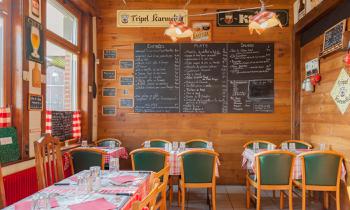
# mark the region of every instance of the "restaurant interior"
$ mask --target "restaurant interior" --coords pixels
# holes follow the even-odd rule
[[[0,209],[13,210],[44,210],[48,209],[93,210],[154,210],[249,209],[350,210],[350,181],[347,177],[350,171],[350,112],[348,108],[350,102],[350,0],[0,0]]]

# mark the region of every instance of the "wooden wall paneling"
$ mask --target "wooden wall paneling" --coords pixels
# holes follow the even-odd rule
[[[118,105],[118,99],[125,97],[119,94],[121,90],[118,81],[109,81],[101,80],[101,69],[108,69],[117,70],[117,78],[122,75],[133,76],[133,70],[126,71],[119,69],[119,60],[133,59],[133,43],[171,43],[170,39],[164,35],[165,28],[116,28],[116,9],[183,9],[184,2],[164,1],[151,1],[129,1],[126,8],[122,1],[96,1],[100,16],[98,23],[98,56],[100,63],[98,68],[99,86],[98,107],[99,115],[98,138],[117,137],[121,139],[129,151],[139,147],[143,141],[149,138],[164,138],[173,141],[182,141],[194,138],[206,138],[212,140],[221,160],[219,183],[234,184],[243,184],[245,174],[241,167],[241,156],[243,144],[250,140],[257,139],[270,140],[277,144],[284,140],[291,138],[291,95],[292,18],[289,27],[281,29],[276,27],[265,31],[262,35],[250,35],[247,27],[224,28],[216,26],[216,15],[201,17],[190,17],[189,22],[196,20],[211,21],[213,25],[213,42],[275,42],[275,112],[271,114],[199,114],[191,113],[187,114],[181,113],[160,114],[156,113],[135,113],[129,109],[117,109],[117,116],[112,117],[102,116],[101,111],[103,105]],[[188,8],[190,14],[196,14],[206,12],[214,12],[218,9],[229,9],[260,6],[259,1],[234,1],[238,4],[232,4],[232,1],[204,1],[192,1]],[[269,0],[266,4],[273,4],[275,9],[289,9],[290,16],[292,17],[292,1],[285,1]],[[101,88],[105,86],[114,86],[118,88],[117,98],[102,98]],[[117,60],[102,60],[102,50],[111,48],[117,49]],[[130,91],[134,91],[131,86]]]

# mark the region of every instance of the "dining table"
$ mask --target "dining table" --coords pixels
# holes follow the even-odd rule
[[[255,155],[259,153],[260,152],[266,151],[268,149],[259,149],[258,151],[254,152],[254,150],[249,148],[245,148],[242,154],[242,168],[250,171],[254,173],[256,172],[255,162]],[[305,152],[314,151],[311,149],[294,149],[296,150],[291,150],[289,151],[297,155],[296,156],[294,163],[293,172],[293,179],[302,179],[302,166],[301,159],[298,155],[303,153]],[[345,181],[346,173],[346,169],[344,163],[342,165],[341,175],[341,179]]]
[[[33,210],[32,206],[40,196],[45,195],[49,204],[51,209],[58,210],[70,209],[71,210],[84,210],[93,209],[106,210],[110,209],[123,210],[127,210],[131,209],[134,202],[144,199],[150,190],[149,187],[151,172],[143,171],[117,171],[119,172],[101,171],[98,184],[94,183],[89,192],[88,188],[81,188],[85,185],[78,184],[79,180],[78,178],[91,172],[87,170],[88,171],[82,171],[53,185],[43,189],[36,193],[5,208],[5,210]]]

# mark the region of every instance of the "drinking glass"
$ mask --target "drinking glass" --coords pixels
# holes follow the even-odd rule
[[[259,150],[259,143],[258,142],[254,142],[253,145],[253,149],[254,153],[258,152]]]
[[[101,168],[100,166],[93,166],[91,167],[90,168],[90,172],[93,177],[94,181],[95,179],[96,178],[100,176]]]
[[[35,210],[45,210],[50,209],[49,202],[49,195],[45,193],[41,193],[37,194],[37,195],[33,197],[32,205],[32,209]]]
[[[178,142],[174,142],[173,141],[172,146],[173,151],[177,151],[179,147],[179,143]]]
[[[40,58],[40,55],[38,54],[38,50],[40,46],[40,36],[39,29],[37,27],[33,26],[31,28],[31,43],[33,50],[34,51],[30,54],[34,57],[38,59]]]
[[[150,148],[151,147],[150,142],[151,141],[145,141],[144,146],[146,148]]]
[[[288,150],[288,144],[286,143],[282,143],[282,150],[286,150],[284,151]]]
[[[186,146],[185,142],[180,142],[180,150],[185,150]]]
[[[207,150],[208,149],[212,150],[213,148],[213,143],[212,142],[208,142],[207,146]]]
[[[289,143],[289,150],[293,152],[296,151],[296,147],[295,143]]]
[[[320,149],[321,151],[325,151],[327,147],[327,145],[323,143],[321,144],[320,145]]]
[[[109,149],[115,149],[116,145],[116,142],[112,141],[110,141],[109,144]]]
[[[88,147],[88,144],[86,140],[83,140],[81,146],[84,147]]]
[[[112,173],[118,172],[119,170],[119,158],[115,158],[111,157],[109,163],[109,171]]]

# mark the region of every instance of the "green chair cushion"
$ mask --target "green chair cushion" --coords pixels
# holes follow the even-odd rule
[[[16,128],[12,127],[7,127],[9,128],[0,128],[0,138],[7,138],[11,139],[12,143],[8,144],[0,145],[0,161],[1,163],[5,163],[13,161],[19,160],[20,157],[19,150]]]
[[[198,141],[194,141],[192,142],[186,143],[186,148],[207,148],[207,143],[205,142]]]
[[[268,147],[268,143],[260,142],[259,143],[259,149],[267,149]],[[248,147],[246,148],[253,149],[253,143],[252,143],[246,146]]]
[[[340,158],[338,155],[330,154],[309,154],[311,155],[306,155],[304,156],[305,162],[306,180],[306,185],[332,186],[335,186],[337,180],[338,170]]]
[[[71,153],[72,160],[74,169],[74,173],[77,173],[84,170],[89,170],[91,166],[101,166],[103,155],[99,153],[92,151],[75,151]]]
[[[263,185],[288,185],[290,176],[292,161],[292,156],[287,154],[265,154],[267,155],[263,155],[259,156],[260,166],[260,170],[261,182],[259,182]]]
[[[165,167],[164,162],[165,164],[165,158],[166,158],[165,154],[157,152],[151,151],[142,151],[134,153],[134,162],[135,170],[145,171],[149,171],[158,172],[164,168]]]
[[[214,168],[213,167],[215,159],[215,156],[210,154],[204,153],[190,153],[182,156],[182,160],[184,169],[184,182],[187,183],[211,183],[212,181]]]
[[[151,141],[150,144],[151,147],[157,148],[161,148],[165,147],[166,143],[167,142],[159,141]]]

